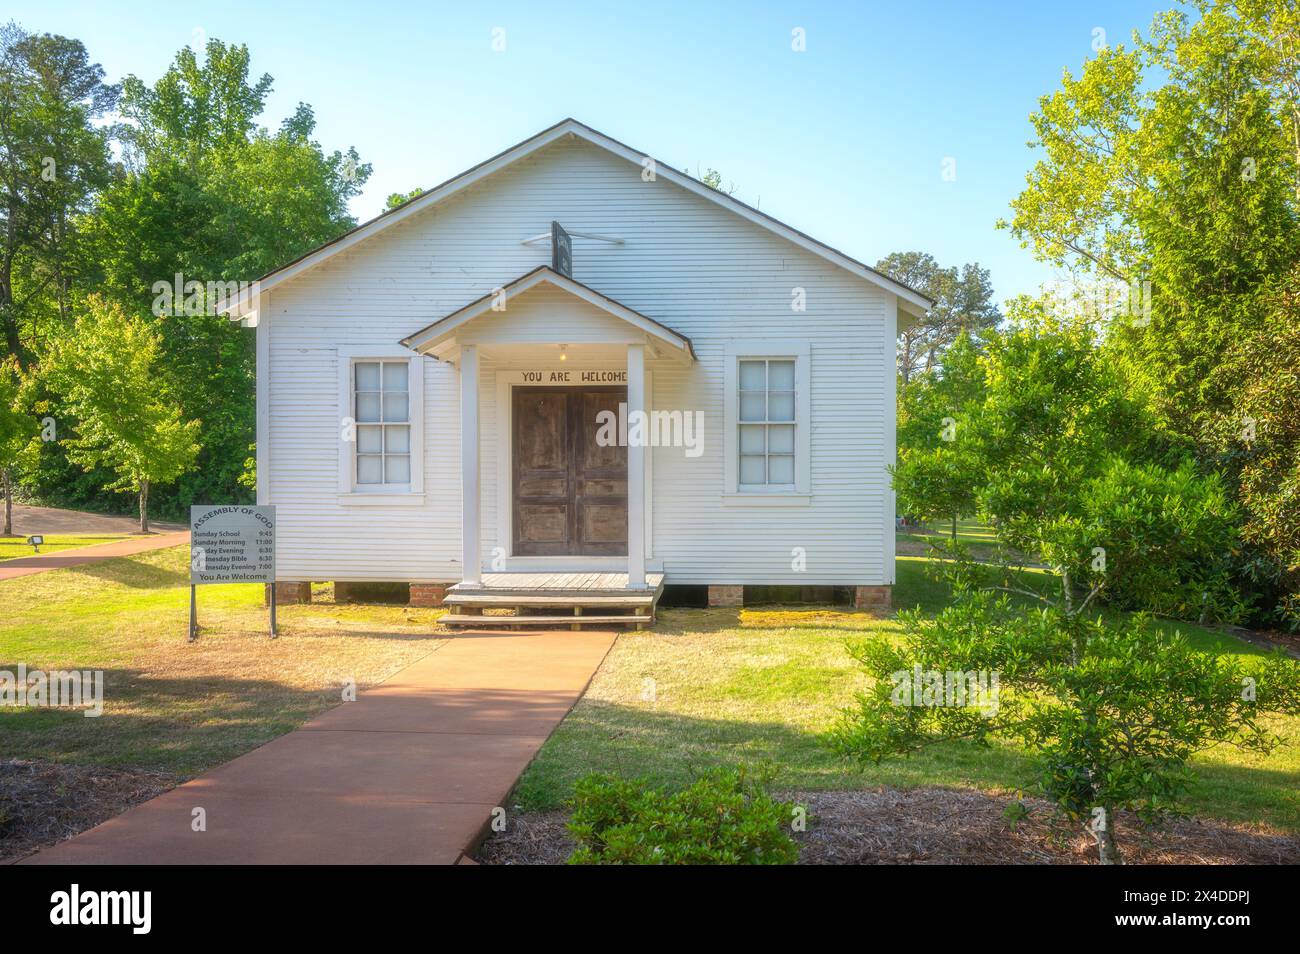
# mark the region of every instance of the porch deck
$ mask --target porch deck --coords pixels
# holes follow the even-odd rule
[[[654,621],[655,608],[664,588],[664,573],[647,573],[645,589],[627,589],[628,574],[613,572],[577,572],[561,573],[508,572],[483,574],[481,584],[457,583],[448,590],[443,602],[452,609],[441,621],[443,625],[457,627],[567,625],[576,630],[583,625],[632,625],[639,629]]]

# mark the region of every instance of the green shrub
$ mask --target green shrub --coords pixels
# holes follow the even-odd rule
[[[792,864],[797,860],[798,848],[789,833],[794,815],[794,804],[774,800],[767,791],[766,780],[743,768],[710,772],[683,791],[673,792],[650,788],[641,780],[630,780],[607,774],[592,773],[578,780],[570,806],[573,812],[568,828],[579,844],[569,859],[569,864],[702,864],[725,865],[748,864]]]

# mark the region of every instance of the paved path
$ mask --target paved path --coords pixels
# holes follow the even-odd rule
[[[161,863],[166,864],[300,863],[313,864],[454,864],[475,848],[497,806],[505,807],[510,790],[546,738],[578,699],[616,638],[612,632],[541,631],[458,634],[383,684],[321,715],[304,726],[22,863],[65,864]],[[206,831],[192,831],[194,808],[206,812]]]
[[[65,509],[23,505],[15,503],[13,507],[13,532],[20,535],[42,534],[49,535],[62,534],[85,535],[130,534],[138,531],[139,521],[137,516],[108,515]],[[187,529],[181,524],[151,520],[151,529],[162,531]]]
[[[0,581],[48,571],[98,562],[103,560],[188,544],[191,535],[187,530],[139,537],[8,560],[0,562]]]

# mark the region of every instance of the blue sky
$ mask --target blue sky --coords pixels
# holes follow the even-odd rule
[[[946,265],[976,260],[990,268],[999,300],[1035,289],[1053,273],[995,227],[1032,163],[1028,117],[1039,96],[1058,87],[1062,69],[1076,70],[1091,53],[1096,28],[1112,43],[1124,42],[1172,0],[1055,0],[1051,2],[737,3],[565,3],[391,3],[369,0],[301,3],[43,2],[14,15],[27,30],[68,34],[82,40],[113,81],[130,72],[152,83],[181,47],[203,36],[248,44],[255,73],[270,72],[276,84],[263,122],[274,127],[302,100],[315,108],[319,140],[329,150],[354,144],[375,173],[352,211],[362,220],[379,212],[388,193],[433,185],[570,115],[667,163],[693,171],[717,167],[740,198],[855,257],[871,263],[893,250],[928,250]],[[791,50],[792,29],[805,30],[806,52]],[[492,49],[495,28],[504,29],[505,51]],[[943,163],[955,159],[955,181],[944,181]]]

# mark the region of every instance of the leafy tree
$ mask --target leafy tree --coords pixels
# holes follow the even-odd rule
[[[963,333],[977,341],[983,333],[997,326],[1002,316],[993,301],[993,291],[988,271],[975,263],[966,264],[960,269],[940,266],[930,254],[918,252],[896,252],[879,261],[876,269],[933,299],[936,304],[923,319],[909,323],[900,328],[898,344],[898,369],[905,387],[920,373],[933,371],[941,362],[943,355]]]
[[[158,283],[172,287],[179,273],[183,282],[250,282],[355,225],[347,201],[360,192],[372,169],[353,151],[327,153],[312,138],[316,123],[311,108],[301,103],[274,133],[256,126],[271,86],[270,77],[250,78],[248,49],[210,40],[204,58],[182,49],[167,72],[151,86],[132,76],[123,81],[123,112],[134,121],[127,138],[131,171],[101,196],[88,231],[97,288],[135,315],[154,310]],[[237,499],[248,496],[239,480],[255,429],[253,336],[207,306],[197,315],[164,304],[156,318],[167,364],[186,387],[176,394],[184,418],[203,420],[203,448],[198,464],[157,501],[166,512],[178,512],[192,499]]]
[[[1112,455],[1136,461],[1157,459],[1164,450],[1152,436],[1146,409],[1126,394],[1123,381],[1096,343],[1092,327],[1085,321],[1051,314],[1045,302],[1022,299],[1013,303],[1011,327],[988,338],[983,365],[985,376],[985,397],[966,425],[966,436],[986,478],[978,493],[982,511],[998,518],[1000,530],[1014,547],[1036,552],[1043,542],[1034,536],[1045,518],[1072,511],[1078,505],[1078,490],[1087,479],[1098,474]]]
[[[1070,818],[1089,822],[1102,864],[1121,863],[1117,812],[1129,808],[1149,822],[1174,809],[1192,777],[1187,763],[1192,756],[1222,743],[1266,753],[1282,741],[1267,726],[1268,713],[1300,713],[1300,665],[1282,655],[1242,658],[1197,651],[1181,634],[1165,635],[1140,616],[1113,623],[1052,601],[1033,611],[980,584],[977,566],[962,563],[953,572],[957,598],[933,619],[913,610],[900,613],[901,641],[870,640],[851,649],[874,681],[829,735],[839,752],[867,763],[913,752],[940,741],[971,740],[984,746],[996,739],[1014,740],[1034,756],[1040,789]]]
[[[976,406],[984,400],[984,372],[977,352],[968,335],[962,334],[948,351],[942,368],[936,374],[920,376],[906,389],[900,389],[897,439],[899,460],[894,472],[894,486],[902,512],[918,519],[951,519],[952,537],[955,541],[958,517],[975,514],[978,504],[976,491],[982,480],[979,460],[970,453],[971,442],[964,440],[963,421],[969,422]]]
[[[1012,232],[1043,259],[1140,287],[1149,312],[1113,321],[1106,330],[1106,346],[1129,388],[1145,397],[1159,431],[1191,443],[1203,467],[1223,467],[1242,506],[1246,547],[1239,556],[1237,575],[1263,597],[1262,618],[1270,623],[1289,616],[1300,586],[1287,546],[1271,531],[1272,512],[1286,497],[1263,492],[1270,480],[1240,467],[1247,455],[1228,438],[1242,430],[1246,404],[1261,405],[1256,368],[1242,363],[1276,351],[1275,319],[1300,252],[1300,21],[1295,5],[1283,0],[1195,2],[1195,18],[1180,11],[1159,15],[1146,38],[1135,35],[1133,45],[1104,50],[1076,76],[1066,73],[1060,90],[1042,99],[1033,120],[1042,154],[1013,206]],[[1285,440],[1270,447],[1277,454],[1294,445]]]
[[[385,209],[390,210],[394,209],[414,199],[423,194],[425,190],[418,187],[406,194],[398,193],[391,193],[387,198],[385,204]]]
[[[20,374],[14,358],[7,362],[0,362],[0,488],[3,492],[4,508],[3,536],[12,536],[12,497],[15,471],[32,453],[31,442],[36,433],[35,419],[27,413]]]
[[[249,83],[250,54],[246,46],[228,46],[216,38],[207,42],[203,62],[190,46],[180,49],[167,73],[151,87],[132,74],[122,82],[122,114],[134,124],[122,131],[122,139],[131,146],[137,163],[147,164],[163,156],[195,166],[208,157],[243,147],[254,130],[274,81],[265,73],[255,82]]]
[[[78,435],[64,441],[69,459],[88,469],[106,465],[115,476],[103,489],[137,494],[141,533],[149,532],[148,511],[150,487],[174,481],[192,467],[199,451],[198,436],[201,422],[182,418],[162,352],[162,339],[147,320],[128,315],[122,307],[97,295],[86,299],[86,312],[78,317],[72,329],[54,342],[45,363],[45,374],[78,421]]]
[[[966,513],[978,512],[994,519],[999,541],[1015,552],[1036,555],[1057,571],[1064,607],[1085,606],[1097,600],[1178,617],[1234,619],[1243,611],[1231,582],[1231,555],[1238,545],[1236,509],[1217,475],[1203,475],[1190,465],[1180,447],[1154,434],[1148,409],[1130,397],[1086,320],[1053,317],[1043,302],[1013,302],[1013,324],[988,336],[982,357],[962,342],[953,349],[953,374],[936,382],[916,382],[916,398],[907,397],[896,486],[903,503],[933,512],[957,501]]]
[[[104,83],[101,66],[90,62],[84,46],[77,40],[51,34],[31,35],[12,23],[0,28],[0,324],[7,353],[16,357],[23,368],[29,364],[42,319],[51,310],[62,320],[68,316],[71,289],[77,274],[78,219],[88,208],[93,195],[108,183],[112,169],[108,145],[111,129],[94,125],[94,120],[114,107],[118,89]]]
[[[1213,465],[1235,483],[1244,517],[1241,534],[1248,548],[1234,568],[1243,583],[1263,594],[1265,605],[1274,608],[1267,621],[1294,631],[1300,630],[1300,417],[1295,410],[1300,407],[1300,269],[1296,269],[1269,304],[1264,325],[1258,333],[1237,343],[1230,353],[1223,372],[1239,381],[1230,410],[1206,419],[1203,433],[1208,447],[1214,452]]]

